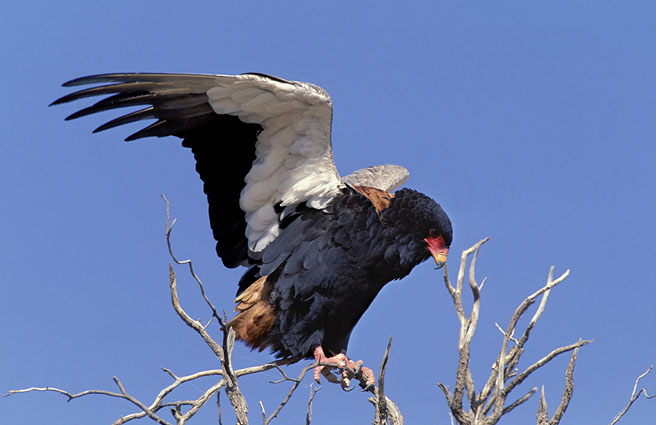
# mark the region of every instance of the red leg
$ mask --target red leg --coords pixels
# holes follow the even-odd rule
[[[331,357],[327,357],[324,352],[322,347],[318,346],[314,351],[314,356],[317,363],[327,363],[336,364],[341,374],[341,379],[330,372],[329,366],[317,366],[314,370],[314,379],[318,384],[320,381],[320,375],[324,375],[330,382],[335,383],[339,382],[344,390],[350,386],[350,379],[355,376],[361,376],[365,378],[365,389],[375,386],[375,377],[373,371],[369,368],[362,366],[362,360],[355,362],[347,358],[345,354],[341,353]]]

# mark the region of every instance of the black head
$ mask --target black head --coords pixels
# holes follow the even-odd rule
[[[451,222],[448,216],[438,203],[429,197],[419,192],[409,189],[401,189],[395,193],[389,208],[385,210],[382,218],[386,221],[394,223],[395,232],[401,243],[407,246],[408,254],[415,265],[431,256],[434,258],[439,268],[444,264],[453,238],[453,231]]]

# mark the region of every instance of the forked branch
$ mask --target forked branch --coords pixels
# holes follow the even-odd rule
[[[211,399],[216,396],[220,423],[221,419],[220,392],[224,387],[239,425],[248,425],[248,407],[246,399],[239,388],[238,378],[275,369],[280,372],[282,379],[273,383],[290,382],[292,383],[284,398],[271,414],[267,416],[263,405],[260,401],[263,425],[267,425],[276,418],[288,402],[308,372],[319,364],[315,363],[304,367],[297,378],[289,378],[281,366],[297,363],[302,358],[292,358],[240,369],[233,369],[231,357],[235,339],[234,330],[228,329],[225,322],[207,296],[202,282],[194,270],[191,260],[178,260],[173,252],[170,239],[171,233],[176,220],[171,221],[169,211],[170,205],[167,199],[162,196],[166,204],[166,241],[171,257],[176,264],[188,266],[189,272],[198,286],[205,302],[211,311],[212,319],[205,324],[192,318],[181,305],[178,293],[177,281],[173,266],[169,263],[169,288],[173,309],[183,322],[197,333],[210,349],[221,365],[220,369],[207,370],[180,377],[170,370],[162,367],[164,372],[172,378],[173,382],[160,390],[151,403],[145,403],[130,394],[120,380],[115,377],[114,381],[120,391],[91,390],[75,393],[53,387],[34,387],[11,391],[6,395],[39,391],[57,392],[71,400],[91,395],[98,395],[124,399],[137,407],[138,411],[121,417],[112,424],[121,425],[133,420],[147,417],[160,425],[185,425]],[[385,369],[391,346],[391,339],[382,362],[378,386],[368,390],[375,395],[368,400],[374,404],[376,423],[382,424],[399,425],[403,424],[403,419],[396,405],[384,395],[383,386]],[[184,384],[195,382],[195,389],[201,385],[198,379],[215,377],[217,379],[208,385],[196,399],[168,401],[172,393]],[[306,417],[306,424],[310,424],[312,416],[312,403],[320,387],[311,391]],[[348,375],[358,378],[362,387],[366,387],[366,378],[357,374],[355,370],[347,370]],[[168,411],[175,422],[170,422],[162,416]],[[212,337],[213,333],[222,335],[222,339],[220,343]],[[209,327],[213,322],[219,327],[211,333]],[[336,368],[336,363],[323,365]]]
[[[462,253],[460,266],[455,287],[451,283],[446,266],[444,272],[444,279],[447,290],[451,296],[460,324],[458,340],[459,358],[456,374],[456,381],[452,392],[445,384],[437,383],[444,395],[453,416],[459,424],[474,425],[492,425],[497,423],[501,417],[528,400],[538,389],[534,388],[514,401],[508,403],[508,398],[513,390],[534,372],[562,353],[573,351],[566,374],[566,384],[560,404],[550,420],[546,412],[546,402],[541,401],[539,411],[547,422],[540,422],[540,413],[538,420],[539,425],[547,424],[554,425],[558,424],[572,396],[574,363],[580,347],[591,342],[590,340],[580,340],[572,344],[555,349],[521,372],[516,371],[516,367],[524,350],[532,330],[544,311],[551,290],[566,279],[569,274],[569,270],[556,279],[553,278],[553,266],[549,272],[547,282],[542,288],[530,295],[519,305],[510,319],[508,327],[504,330],[497,324],[503,335],[500,351],[494,363],[489,377],[479,393],[476,392],[470,366],[471,344],[478,322],[481,305],[481,292],[485,279],[479,284],[476,279],[475,268],[478,253],[482,245],[488,241],[487,237]],[[541,295],[540,302],[529,323],[518,338],[514,337],[518,332],[517,325],[521,317]],[[473,299],[471,311],[467,315],[463,306],[463,291],[465,276]],[[465,395],[469,403],[469,407],[464,406]],[[471,255],[471,261],[467,270],[467,261]]]
[[[651,365],[644,373],[638,376],[634,383],[633,389],[628,403],[627,404],[614,419],[609,425],[615,425],[629,410],[642,394],[646,399],[650,399],[656,397],[656,394],[648,395],[645,388],[641,388],[639,391],[637,390],[639,383],[639,381],[649,374],[655,365]]]

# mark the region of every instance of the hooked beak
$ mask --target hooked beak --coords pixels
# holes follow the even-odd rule
[[[443,267],[447,260],[448,252],[448,248],[444,246],[444,242],[443,237],[439,236],[434,238],[430,237],[424,239],[427,244],[427,248],[431,254],[435,261],[437,266],[436,269]]]
[[[437,266],[436,269],[439,269],[443,267],[447,260],[448,252],[448,248],[444,248],[444,249],[439,250],[436,252],[431,252],[432,255],[435,261]]]

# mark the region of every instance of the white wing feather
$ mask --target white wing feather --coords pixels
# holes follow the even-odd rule
[[[284,207],[304,203],[316,209],[324,208],[347,184],[354,186],[372,186],[389,192],[407,180],[408,171],[401,166],[385,165],[366,168],[341,179],[334,164],[331,146],[332,105],[330,97],[322,88],[311,84],[289,81],[260,74],[225,75],[175,74],[136,74],[124,73],[89,76],[69,81],[65,86],[96,84],[96,86],[69,94],[52,103],[58,104],[93,96],[115,94],[69,116],[68,119],[75,118],[110,109],[139,105],[151,106],[119,117],[98,127],[96,132],[139,120],[156,118],[157,122],[129,136],[126,141],[145,137],[174,135],[185,138],[194,126],[212,121],[212,113],[237,116],[244,123],[256,123],[262,127],[255,145],[255,159],[244,180],[245,184],[239,199],[240,208],[245,212],[246,234],[249,249],[256,252],[262,251],[279,233],[279,211],[276,206]]]
[[[245,212],[247,225],[246,233],[250,250],[257,252],[262,250],[279,234],[278,217],[273,207],[278,204],[285,206],[305,202],[313,208],[322,208],[344,187],[334,164],[331,146],[332,103],[330,98],[324,90],[312,84],[280,81],[253,74],[234,76],[215,76],[216,85],[207,91],[210,106],[218,114],[229,114],[238,116],[245,123],[258,123],[263,127],[256,144],[256,159],[246,178],[246,185],[241,193],[240,206]]]

